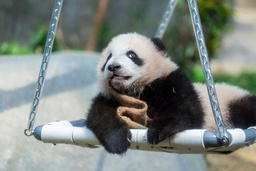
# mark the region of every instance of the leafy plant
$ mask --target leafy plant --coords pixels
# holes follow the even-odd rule
[[[254,94],[256,94],[256,73],[252,72],[242,72],[242,73],[238,75],[222,74],[213,74],[214,82],[224,82],[228,83],[232,85],[238,86],[249,91]],[[189,78],[192,82],[200,82],[205,83],[205,80],[203,72],[202,67],[198,65],[196,65],[184,71],[185,73]]]
[[[15,42],[9,43],[11,44],[5,43],[3,43],[0,47],[0,54],[29,54],[33,53],[33,51],[30,47],[26,46],[22,46],[18,44],[18,43],[14,41]]]
[[[38,31],[35,32],[31,34],[29,40],[28,45],[20,45],[18,42],[14,41],[10,43],[4,43],[1,45],[0,46],[0,54],[28,54],[39,53],[43,53],[46,41],[48,31],[47,30],[45,26],[41,26]],[[55,39],[53,47],[53,51],[57,51],[62,49],[61,44]]]
[[[216,75],[215,74],[215,78],[216,82],[228,82],[230,84],[235,85],[250,91],[251,93],[256,94],[256,77],[256,73],[250,72],[243,72],[237,76],[231,76],[226,74]]]
[[[97,51],[102,51],[103,47],[104,49],[105,47],[110,41],[114,34],[113,33],[110,26],[107,22],[103,21],[99,34],[97,44]]]
[[[174,61],[178,63],[181,67],[189,65],[199,60],[198,52],[194,35],[191,21],[189,13],[189,9],[186,1],[178,1],[172,20],[170,21],[170,25],[163,39],[166,43],[169,51],[169,54],[173,57]],[[228,31],[232,28],[231,22],[233,17],[233,11],[231,3],[233,1],[227,0],[198,0],[197,2],[201,20],[205,39],[208,52],[209,58],[213,58],[219,50],[221,46],[222,38],[224,33]]]
[[[35,53],[42,53],[44,50],[45,45],[47,37],[48,29],[43,25],[40,27],[39,27],[38,31],[35,32],[31,34],[29,41],[30,46]],[[62,49],[60,42],[56,40],[56,37],[55,37],[52,51],[58,51]]]

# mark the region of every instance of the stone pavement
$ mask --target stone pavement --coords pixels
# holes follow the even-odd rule
[[[0,143],[0,171],[24,171],[37,170],[42,171],[46,170],[53,171],[68,171],[72,170],[97,171],[111,171],[115,170],[122,171],[126,170],[133,171],[141,170],[152,171],[163,171],[167,170],[182,171],[202,171],[206,170],[206,165],[202,155],[184,155],[156,152],[149,152],[130,150],[123,157],[107,154],[103,148],[93,149],[85,148],[69,145],[58,145],[46,144],[36,140],[32,137],[26,137],[23,132],[27,125],[28,117],[33,98],[40,65],[42,59],[42,55],[29,55],[27,56],[0,56],[0,63]],[[42,98],[36,120],[35,126],[58,120],[76,120],[84,117],[90,103],[91,98],[97,93],[96,76],[95,69],[99,56],[98,54],[94,53],[68,51],[52,54],[51,57]]]

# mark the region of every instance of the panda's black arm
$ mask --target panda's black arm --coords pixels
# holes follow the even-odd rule
[[[204,115],[200,101],[198,95],[189,79],[178,69],[162,80],[160,79],[154,82],[151,86],[149,90],[148,94],[150,94],[150,102],[154,109],[154,114],[150,117],[153,119],[149,126],[148,135],[148,141],[153,144],[156,144],[161,141],[177,133],[187,129],[196,128],[201,128],[203,123],[203,115]]]
[[[128,125],[117,115],[116,111],[118,106],[120,106],[118,102],[112,98],[107,98],[100,93],[93,99],[93,102],[89,110],[87,117],[86,126],[93,131],[96,136],[108,152],[116,154],[122,154],[126,152],[130,145],[131,133],[130,133]]]

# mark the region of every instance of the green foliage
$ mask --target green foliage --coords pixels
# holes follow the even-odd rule
[[[232,85],[238,86],[249,91],[254,94],[256,94],[256,73],[250,72],[242,72],[241,74],[237,75],[221,74],[217,74],[213,75],[215,83],[216,82],[225,82]],[[203,71],[201,66],[197,65],[195,65],[195,66],[184,71],[185,73],[189,78],[192,82],[201,82],[205,83],[205,81]]]
[[[34,33],[31,34],[29,42],[30,46],[35,53],[41,53],[45,50],[44,49],[47,37],[48,30],[43,24],[40,28],[39,26],[39,30]],[[60,44],[56,39],[56,37],[55,37],[52,51],[58,51],[62,49],[62,48]]]
[[[163,39],[166,43],[168,51],[170,55],[179,66],[184,67],[199,60],[198,52],[194,35],[191,21],[189,13],[189,9],[186,1],[178,1],[178,3],[174,13],[174,15]],[[231,29],[231,23],[233,16],[233,12],[232,5],[230,0],[198,0],[198,5],[199,11],[204,33],[204,35],[208,52],[209,58],[214,57],[219,50],[222,40],[223,34]]]
[[[114,34],[111,29],[110,25],[106,22],[104,21],[102,24],[99,34],[97,42],[97,49],[95,50],[99,51],[103,51],[101,50],[106,47],[106,46],[110,41],[114,35]]]
[[[215,55],[216,51],[220,48],[223,35],[224,31],[229,31],[231,28],[231,22],[233,15],[233,10],[231,7],[230,0],[199,0],[198,2],[198,6],[201,16],[202,23],[206,23],[202,25],[204,30],[206,42],[208,46],[207,46],[209,53],[210,56]]]
[[[195,65],[192,67],[190,67],[184,70],[185,73],[189,78],[192,82],[201,82],[205,83],[205,80],[203,71],[201,66],[199,65]]]
[[[3,43],[0,47],[0,54],[6,55],[7,54],[29,54],[33,53],[33,51],[30,47],[26,46],[22,46],[18,44],[18,43],[14,41],[15,42],[9,43],[11,44],[5,43]]]
[[[250,91],[251,93],[256,94],[256,73],[248,72],[243,72],[237,76],[232,76],[225,74],[219,75],[215,75],[214,79],[215,77],[216,82],[227,82],[232,85],[236,85],[240,87]]]
[[[31,34],[29,40],[28,45],[20,45],[18,42],[14,41],[10,43],[3,43],[0,47],[0,54],[28,54],[39,53],[43,53],[47,36],[47,32],[48,32],[45,26],[41,26],[38,31],[35,32]],[[59,42],[55,39],[53,47],[53,51],[57,51],[62,49],[62,48]]]

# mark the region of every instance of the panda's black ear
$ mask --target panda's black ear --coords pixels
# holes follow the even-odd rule
[[[167,53],[167,50],[164,44],[160,38],[151,38],[151,40],[154,44],[156,46],[157,50],[165,54]]]

